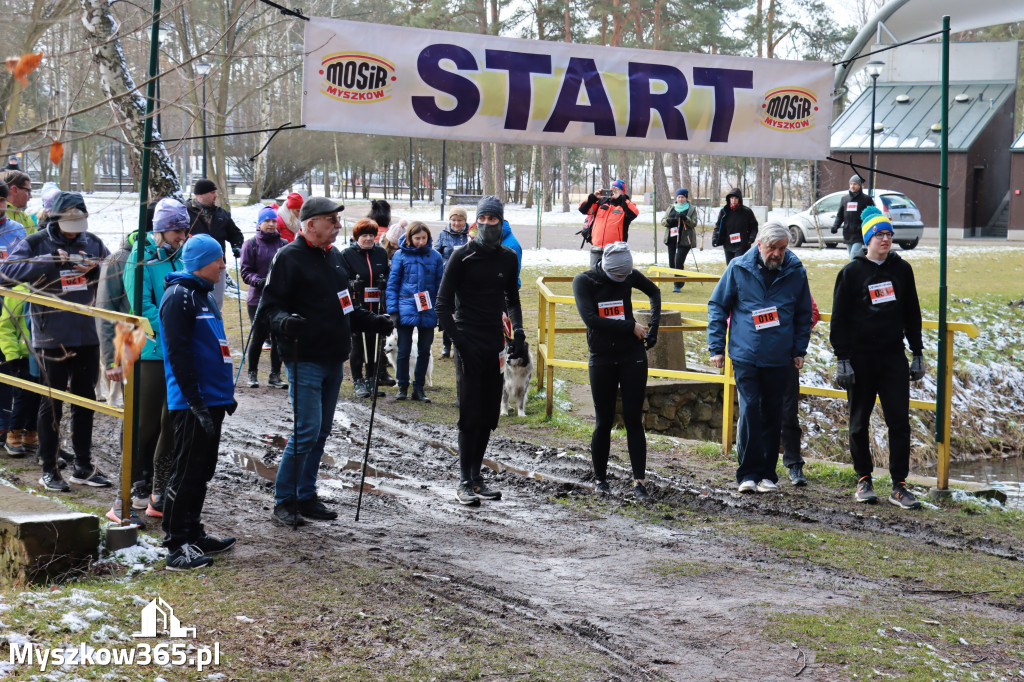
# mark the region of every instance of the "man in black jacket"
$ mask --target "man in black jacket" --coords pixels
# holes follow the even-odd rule
[[[848,392],[850,450],[858,480],[855,501],[872,503],[877,500],[872,483],[873,464],[869,443],[869,422],[877,396],[881,403],[888,431],[890,475],[892,482],[891,504],[908,509],[921,506],[906,486],[910,458],[909,381],[919,381],[924,375],[921,312],[913,270],[909,264],[891,251],[893,232],[892,224],[876,207],[867,207],[861,215],[866,253],[857,256],[840,271],[835,284],[830,340],[838,360],[837,384]],[[908,369],[903,338],[909,343],[913,359]]]
[[[481,499],[496,500],[501,498],[501,493],[486,486],[482,477],[482,462],[491,431],[497,426],[503,381],[503,368],[506,357],[502,313],[507,311],[513,330],[511,357],[521,357],[527,353],[518,286],[518,259],[512,250],[502,245],[503,205],[495,196],[485,196],[478,202],[476,223],[478,232],[474,240],[456,250],[448,260],[437,296],[436,313],[443,328],[447,330],[457,350],[456,358],[463,368],[459,377],[459,452],[461,476],[456,498],[462,505],[479,506]]]
[[[849,180],[849,192],[842,198],[831,233],[835,235],[842,226],[844,243],[848,245],[849,257],[851,261],[859,254],[864,251],[864,243],[862,239],[862,212],[866,208],[874,205],[873,199],[863,192],[863,180],[860,176],[855,174]]]
[[[734,258],[747,252],[756,239],[758,231],[758,222],[752,210],[743,204],[741,191],[737,188],[733,188],[726,196],[726,204],[720,211],[713,234],[712,247],[723,246],[727,265]]]
[[[345,264],[341,252],[332,246],[340,230],[339,212],[345,207],[323,197],[311,197],[304,202],[299,216],[303,229],[296,239],[276,253],[262,296],[260,315],[266,315],[273,329],[284,339],[281,351],[285,362],[296,419],[295,432],[284,450],[275,482],[275,506],[272,519],[284,525],[303,525],[306,518],[329,520],[336,518],[337,513],[327,508],[316,494],[317,474],[327,438],[330,433],[342,378],[344,363],[350,355],[352,330],[388,335],[394,329],[390,318],[355,305],[349,288],[353,275]]]
[[[211,180],[203,178],[196,181],[193,191],[193,198],[186,205],[189,214],[190,234],[209,233],[224,249],[226,241],[230,243],[234,257],[239,259],[244,239],[242,233],[233,221],[229,212],[216,204],[220,192]],[[223,299],[226,286],[226,269],[220,274],[221,280],[215,285],[214,296],[219,308],[223,306]]]

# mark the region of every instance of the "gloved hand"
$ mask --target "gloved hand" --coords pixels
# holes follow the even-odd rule
[[[853,368],[849,360],[839,360],[836,378],[836,384],[841,388],[845,390],[850,390],[855,383],[855,377]]]
[[[232,253],[235,258],[240,258],[241,252],[240,247],[236,246],[232,246]]]
[[[375,328],[376,333],[386,336],[391,334],[395,327],[395,325],[392,320],[388,315],[377,315],[375,318]]]
[[[838,227],[834,225],[831,229],[831,233],[835,235],[838,231]]]
[[[924,377],[926,369],[922,355],[914,355],[910,367],[910,381],[914,382],[919,381]]]
[[[401,320],[399,311],[398,312],[390,313],[390,317],[393,328],[401,326]]]
[[[644,339],[644,346],[646,350],[650,350],[655,346],[657,342],[658,332],[656,328],[648,329]]]
[[[253,285],[255,288],[262,289],[265,287],[266,283],[266,278],[258,278]]]
[[[593,203],[594,203],[598,202],[599,198],[594,193],[590,193],[588,196],[588,202]]]
[[[215,425],[211,414],[206,404],[201,402],[190,406],[191,411],[202,428],[207,434],[211,436],[215,434]]]
[[[523,358],[527,356],[528,352],[528,348],[526,340],[525,330],[521,329],[515,329],[511,345],[510,353],[512,358]]]
[[[298,339],[307,325],[307,319],[297,314],[292,314],[281,323],[281,331],[287,336],[293,339]]]
[[[238,407],[237,401],[233,400],[230,404],[225,407],[226,413],[230,416],[234,414]]]

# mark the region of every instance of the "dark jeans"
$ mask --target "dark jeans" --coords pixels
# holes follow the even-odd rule
[[[267,316],[263,315],[254,320],[259,305],[247,305],[249,318],[253,325],[252,330],[252,336],[249,346],[249,358],[248,369],[253,372],[257,371],[263,343],[269,338],[271,339],[271,373],[279,374],[281,369],[281,363],[276,336],[271,330]]]
[[[621,391],[624,424],[626,429],[628,449],[634,480],[645,479],[646,457],[646,441],[643,423],[643,404],[645,399],[648,374],[647,354],[638,342],[636,352],[608,361],[591,357],[589,369],[590,384],[595,410],[595,427],[592,435],[591,448],[595,477],[599,480],[606,480],[610,445],[610,433],[613,425],[617,394]]]
[[[727,264],[734,258],[738,257],[743,255],[744,251],[740,249],[734,249],[727,247],[724,248],[725,259]]]
[[[501,342],[475,343],[473,338],[467,338],[466,348],[458,348],[455,360],[459,368],[458,376],[459,412],[459,450],[461,481],[465,483],[482,479],[481,467],[491,431],[497,426],[503,381],[503,375],[499,370],[498,349]]]
[[[364,375],[363,371],[365,363],[365,374],[366,378],[372,378],[377,367],[376,353],[380,335],[373,333],[353,332],[351,336],[352,342],[352,349],[350,353],[350,369],[354,381],[362,379]]]
[[[870,476],[874,470],[869,443],[869,427],[870,417],[875,405],[876,396],[880,401],[888,430],[889,458],[889,471],[893,483],[905,482],[909,469],[910,445],[909,402],[909,368],[904,350],[898,350],[851,356],[850,360],[855,376],[854,386],[848,393],[850,413],[849,429],[851,454],[855,470],[859,477]]]
[[[681,246],[678,245],[678,237],[670,237],[667,242],[668,258],[668,267],[682,270],[685,269],[685,263],[691,248],[686,242]],[[681,287],[684,283],[678,282],[674,286]]]
[[[37,349],[40,354],[41,383],[49,387],[70,392],[87,399],[95,399],[95,385],[98,378],[99,364],[99,345],[90,345],[59,349]],[[62,402],[44,397],[40,402],[38,417],[38,453],[43,465],[43,471],[57,472],[56,460],[59,444],[60,423],[62,415]],[[72,441],[75,457],[75,465],[78,470],[91,469],[91,449],[94,412],[84,407],[72,406]]]
[[[799,421],[799,393],[800,371],[794,366],[789,366],[786,388],[782,398],[782,411],[781,434],[783,453],[783,463],[786,468],[804,464],[801,454],[801,445],[802,431]]]
[[[418,352],[412,385],[414,390],[423,390],[429,359],[430,349],[434,334],[434,327],[398,326],[398,340],[396,377],[399,388],[409,386],[409,362],[411,353],[413,330],[418,328],[417,348]],[[495,367],[497,367],[497,359],[495,359]]]
[[[225,413],[225,406],[209,406],[215,427],[213,435],[207,433],[189,409],[171,411],[174,433],[174,445],[170,478],[166,488],[162,527],[165,534],[164,546],[173,551],[184,545],[196,542],[205,534],[201,518],[209,481],[213,478],[217,462],[221,428]]]
[[[36,431],[41,394],[19,389],[13,389],[12,412],[10,422],[10,428],[28,431]],[[9,363],[7,367],[7,372],[19,378],[38,382],[38,377],[33,377],[30,372],[29,358],[22,358]]]
[[[164,364],[162,360],[146,360],[137,362],[136,369],[140,375],[140,393],[138,403],[138,420],[139,458],[132,462],[132,481],[138,497],[153,491],[163,494],[163,490],[154,486],[154,470],[159,460],[161,470],[168,471],[170,462],[173,456],[173,422],[167,407]],[[166,486],[166,477],[161,477],[160,486]]]
[[[785,391],[788,374],[788,367],[760,367],[733,361],[733,367],[739,399],[739,416],[737,428],[738,467],[736,477],[738,483],[748,480],[759,481],[765,478],[777,483],[778,479],[775,469],[779,456],[782,405],[782,397]]]

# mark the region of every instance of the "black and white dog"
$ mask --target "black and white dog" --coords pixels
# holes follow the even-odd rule
[[[532,354],[527,343],[525,356],[517,358],[510,357],[505,361],[503,388],[500,409],[500,415],[507,415],[510,404],[516,408],[518,416],[522,417],[526,416],[526,404],[529,385],[533,372]],[[506,348],[507,353],[511,347],[509,343]]]

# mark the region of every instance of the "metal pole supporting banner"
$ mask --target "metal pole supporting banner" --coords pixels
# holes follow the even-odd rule
[[[206,75],[204,75],[202,85],[202,104],[201,121],[203,138],[202,141],[202,178],[208,178],[207,171],[207,143],[206,108],[207,104],[206,95]]]
[[[941,70],[942,88],[940,185],[939,229],[940,247],[938,343],[935,437],[937,442],[944,443],[949,437],[947,431],[948,413],[945,380],[946,372],[952,370],[945,365],[947,338],[947,270],[948,144],[949,79],[950,16],[943,16],[942,59]],[[948,488],[948,461],[943,462],[940,457],[938,484],[939,489]]]

